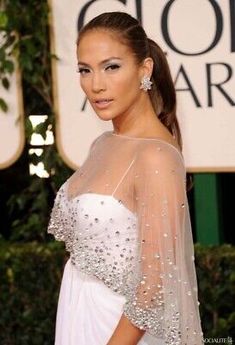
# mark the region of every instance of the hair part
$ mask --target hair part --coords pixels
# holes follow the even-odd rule
[[[90,21],[80,30],[77,41],[77,46],[85,34],[90,31],[101,29],[117,34],[120,41],[128,46],[134,54],[137,63],[141,64],[146,57],[151,57],[153,61],[153,70],[151,78],[152,83],[152,88],[149,92],[149,94],[154,111],[159,119],[176,139],[182,151],[182,138],[176,114],[176,94],[174,84],[171,76],[170,69],[165,54],[156,42],[149,38],[147,36],[145,31],[137,19],[124,12],[107,12],[97,16]],[[187,174],[187,190],[191,189],[192,185],[192,178],[190,174]]]

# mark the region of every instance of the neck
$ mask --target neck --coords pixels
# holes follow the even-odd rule
[[[132,109],[128,109],[128,110],[125,114],[121,114],[112,120],[115,133],[128,135],[139,136],[143,135],[146,133],[150,133],[161,127],[161,123],[154,111],[151,101],[148,94],[144,94],[135,105]]]

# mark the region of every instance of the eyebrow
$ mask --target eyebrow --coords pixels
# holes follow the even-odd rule
[[[102,65],[112,60],[123,60],[119,57],[111,57],[109,58],[104,60],[99,63],[101,65]],[[78,61],[78,65],[81,65],[88,66],[90,65],[86,63],[81,61]]]

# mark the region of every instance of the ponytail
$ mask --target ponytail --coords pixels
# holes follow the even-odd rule
[[[169,67],[165,54],[155,41],[148,38],[149,50],[149,56],[153,59],[154,65],[151,79],[152,83],[152,88],[149,92],[150,98],[155,112],[159,119],[165,126],[170,132],[177,141],[181,150],[182,150],[182,139],[179,125],[176,114],[176,94],[174,84],[171,75]],[[193,181],[192,174],[188,173],[186,175],[186,190],[188,191],[192,189],[193,185]]]
[[[171,75],[169,67],[164,53],[160,47],[152,40],[148,38],[149,50],[149,55],[153,60],[154,63],[152,77],[151,79],[153,83],[152,88],[149,92],[151,101],[155,112],[159,119],[171,133],[176,139],[182,151],[182,140],[179,126],[178,121],[176,115],[176,94],[174,84]]]

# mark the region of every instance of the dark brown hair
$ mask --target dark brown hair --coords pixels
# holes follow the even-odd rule
[[[138,64],[141,64],[145,58],[150,57],[153,59],[154,65],[151,80],[153,84],[152,88],[149,92],[150,98],[155,112],[158,117],[176,139],[181,149],[182,149],[182,142],[180,130],[176,114],[176,93],[166,57],[162,49],[158,46],[156,42],[147,37],[146,33],[138,21],[129,14],[122,12],[108,12],[97,16],[89,22],[80,30],[77,42],[78,45],[85,32],[92,30],[102,29],[116,33],[123,42],[131,49],[135,56]]]

